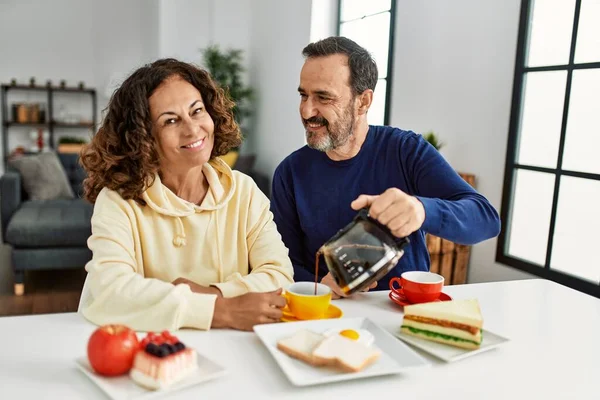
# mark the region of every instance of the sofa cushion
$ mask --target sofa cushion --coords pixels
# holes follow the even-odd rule
[[[79,163],[79,154],[75,153],[57,153],[59,159],[63,167],[67,177],[70,185],[76,197],[83,197],[83,189],[82,182],[86,177],[86,173],[82,166]]]
[[[35,155],[28,155],[18,157],[9,161],[9,165],[19,171],[22,177],[23,185],[31,200],[48,200],[64,198],[66,199],[73,198],[74,194],[62,164],[57,156],[55,152],[45,152]]]
[[[93,205],[81,199],[58,199],[45,201],[27,201],[16,211],[8,225],[6,233],[6,242],[16,247],[26,248],[49,247],[66,247],[87,246],[87,240],[91,234],[91,218],[93,210]]]
[[[72,268],[83,268],[92,258],[92,252],[86,247],[56,247],[52,248],[19,248],[13,249],[12,254],[13,267],[17,270],[23,271],[26,270],[63,269]]]

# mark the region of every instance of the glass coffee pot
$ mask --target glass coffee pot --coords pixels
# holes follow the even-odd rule
[[[368,209],[364,208],[358,212],[353,221],[339,231],[320,248],[317,255],[322,254],[330,272],[344,293],[349,295],[365,288],[384,277],[397,263],[404,253],[404,248],[409,242],[408,238],[398,238],[393,235],[388,228],[369,216]]]

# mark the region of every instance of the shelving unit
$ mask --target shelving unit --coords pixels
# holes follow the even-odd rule
[[[0,91],[0,98],[2,110],[2,128],[1,132],[3,149],[3,162],[6,169],[10,152],[9,145],[9,135],[11,127],[18,127],[41,128],[47,129],[49,134],[49,147],[55,149],[55,137],[56,129],[65,129],[72,128],[93,130],[96,124],[97,118],[97,101],[96,90],[91,88],[56,87],[2,84]],[[12,91],[46,93],[46,121],[42,123],[16,122],[11,120],[12,116],[9,112],[9,103],[8,94]],[[69,93],[87,95],[91,97],[92,117],[92,123],[67,123],[60,121],[56,121],[54,113],[54,95],[58,93]]]

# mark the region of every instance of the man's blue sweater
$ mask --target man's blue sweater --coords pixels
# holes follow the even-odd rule
[[[296,281],[314,281],[314,264],[316,251],[340,229],[349,223],[356,214],[349,204],[361,194],[379,195],[389,188],[397,188],[406,193],[417,197],[424,206],[426,216],[422,228],[409,236],[410,242],[398,264],[377,286],[377,290],[387,290],[391,277],[400,276],[402,272],[415,270],[429,271],[430,260],[425,241],[426,232],[457,243],[469,245],[494,237],[499,234],[500,224],[498,213],[488,201],[461,178],[435,149],[418,134],[386,126],[370,126],[366,139],[359,153],[350,160],[333,161],[324,153],[305,146],[285,158],[275,171],[272,188],[271,207],[278,229],[289,252],[294,268]],[[321,261],[319,275],[321,279],[328,271],[325,263]]]

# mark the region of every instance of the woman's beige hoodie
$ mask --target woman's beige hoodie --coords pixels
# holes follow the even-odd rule
[[[213,285],[219,288],[225,297],[233,297],[249,292],[262,292],[284,287],[293,282],[293,269],[288,254],[274,223],[268,200],[251,178],[237,171],[233,171],[218,157],[205,165],[203,171],[209,183],[209,190],[200,207],[180,198],[162,184],[158,176],[153,185],[142,195],[148,206],[141,206],[133,200],[125,200],[116,192],[105,188],[100,193],[95,204],[92,220],[92,234],[87,243],[94,257],[85,267],[88,273],[78,310],[90,321],[99,325],[114,323],[125,324],[136,330],[174,330],[185,327],[209,330],[213,317],[215,295],[192,293],[188,285],[171,285],[176,278],[183,277],[205,286]]]

